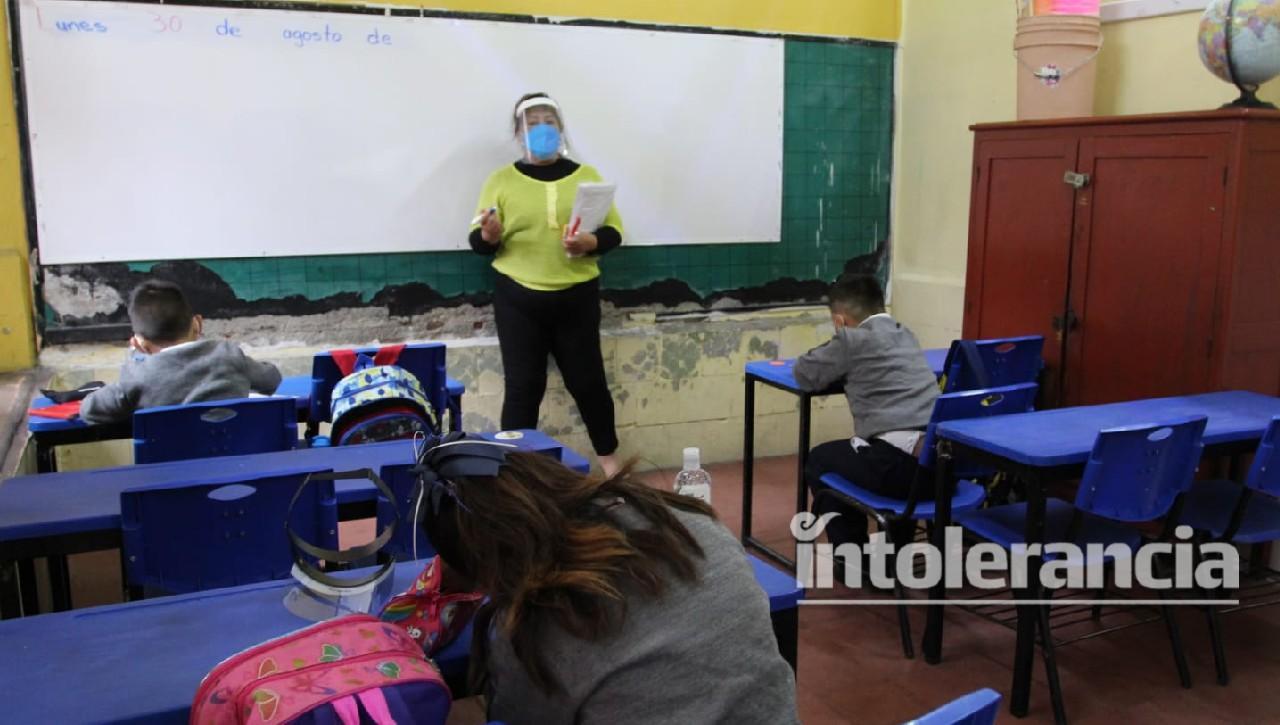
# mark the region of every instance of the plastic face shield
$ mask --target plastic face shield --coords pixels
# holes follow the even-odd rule
[[[287,609],[304,619],[322,621],[354,613],[377,614],[393,596],[394,578],[394,559],[384,548],[393,536],[399,516],[398,510],[385,528],[368,543],[343,550],[325,548],[305,540],[294,531],[291,525],[293,507],[302,491],[312,480],[367,480],[373,483],[383,497],[394,505],[395,495],[375,472],[367,468],[352,471],[320,472],[308,475],[295,494],[286,521],[286,535],[290,541],[294,562],[291,573],[298,584],[286,593],[284,603]],[[336,570],[319,568],[316,562],[330,562],[351,566],[360,566],[370,558],[376,559],[378,565],[372,573],[367,570]]]
[[[372,581],[363,582],[353,587],[335,587],[312,578],[295,564],[291,572],[298,584],[287,592],[284,601],[286,608],[297,616],[312,621],[323,621],[352,614],[378,614],[394,594],[394,568],[388,568]],[[341,579],[343,572],[335,572],[333,577]]]
[[[533,162],[546,161],[567,155],[567,146],[563,130],[563,122],[558,104],[550,98],[538,97],[524,101],[517,107],[516,115],[519,125],[519,136],[522,142],[526,161]]]

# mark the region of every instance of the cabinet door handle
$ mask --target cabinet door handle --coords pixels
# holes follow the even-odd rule
[[[1063,182],[1078,190],[1087,187],[1091,180],[1090,175],[1086,173],[1079,173],[1068,170],[1064,173]]]
[[[1060,334],[1064,331],[1074,331],[1078,329],[1080,320],[1073,310],[1067,309],[1065,316],[1053,316],[1051,322],[1053,331]]]

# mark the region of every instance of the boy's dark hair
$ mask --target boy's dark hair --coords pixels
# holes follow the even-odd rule
[[[133,332],[152,342],[167,343],[180,341],[190,333],[193,317],[193,312],[182,290],[177,284],[168,281],[152,279],[143,282],[131,292],[128,311]]]
[[[840,308],[860,319],[864,319],[870,316],[884,311],[884,295],[878,279],[874,275],[860,274],[843,274],[830,287],[828,293],[828,305],[833,308]]]

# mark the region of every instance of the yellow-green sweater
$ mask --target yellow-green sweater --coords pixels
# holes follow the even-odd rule
[[[501,241],[492,264],[495,270],[527,288],[542,291],[561,290],[599,277],[598,256],[590,254],[570,259],[562,244],[564,229],[569,222],[578,184],[603,181],[598,171],[585,163],[565,177],[555,181],[539,181],[520,172],[513,163],[492,172],[483,186],[477,205],[477,214],[495,206],[503,229]],[[604,224],[622,233],[621,219],[615,204],[607,215]]]

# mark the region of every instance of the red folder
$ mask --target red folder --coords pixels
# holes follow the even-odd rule
[[[67,420],[75,418],[79,416],[82,401],[73,401],[39,408],[30,408],[27,414],[34,416]]]

